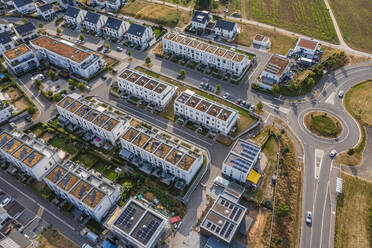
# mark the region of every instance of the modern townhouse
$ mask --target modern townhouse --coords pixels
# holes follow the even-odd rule
[[[317,41],[304,38],[299,38],[294,49],[294,53],[299,56],[304,58],[311,59],[311,60],[319,53],[320,47],[320,43]]]
[[[35,11],[35,3],[31,0],[13,0],[16,11],[22,14],[29,14]]]
[[[84,100],[85,99],[79,99],[70,95],[62,99],[57,105],[57,109],[59,114],[70,122],[84,129],[89,131],[102,139],[106,140],[112,144],[115,144],[119,137],[123,135],[128,125],[128,122],[118,118],[111,112],[100,108],[96,106],[92,103]]]
[[[26,134],[16,131],[11,132],[13,133],[5,132],[0,133],[0,156],[4,159],[24,172],[39,181],[41,181],[45,175],[53,166],[61,161],[62,154],[56,150],[48,146],[42,141],[40,141]]]
[[[205,11],[201,11],[195,10],[194,13],[194,15],[192,19],[192,29],[195,30],[199,29],[204,30],[205,30],[208,24],[212,19],[212,16],[209,12]]]
[[[50,4],[46,4],[36,7],[37,15],[41,17],[45,20],[50,20],[54,18],[55,8],[54,10],[53,4],[49,3]]]
[[[24,42],[28,41],[37,37],[37,34],[35,26],[30,22],[28,22],[26,23],[21,25],[14,28],[14,30],[18,40]]]
[[[89,30],[99,33],[97,32],[101,32],[103,27],[105,24],[107,20],[107,17],[103,15],[98,14],[90,11],[89,10],[86,14],[83,22],[83,26],[88,30]]]
[[[179,116],[188,120],[195,122],[211,130],[224,135],[228,135],[233,129],[236,125],[237,121],[239,118],[239,113],[233,109],[195,94],[196,93],[190,90],[186,90],[180,94],[174,102],[174,109],[175,115]]]
[[[14,73],[18,75],[37,68],[39,66],[39,62],[33,51],[27,46],[27,45],[23,44],[21,45],[16,47],[10,50],[6,51],[3,55],[8,66]]]
[[[184,182],[186,184],[190,184],[193,178],[203,163],[203,156],[196,154],[189,149],[173,142],[165,136],[158,135],[157,133],[147,130],[141,130],[134,126],[130,126],[121,138],[122,152],[123,154],[128,152],[132,154],[142,161],[149,163],[152,169],[159,169],[164,173]]]
[[[0,33],[5,32],[11,32],[13,28],[13,24],[8,22],[8,20],[4,19],[0,19]]]
[[[270,39],[267,37],[263,35],[257,34],[256,35],[253,40],[253,45],[254,45],[266,48],[270,48],[271,44]]]
[[[68,24],[73,25],[79,28],[81,27],[84,21],[85,16],[87,12],[84,10],[70,6],[68,6],[66,11],[65,14],[65,22]]]
[[[1,123],[7,120],[11,117],[14,112],[15,114],[15,108],[12,104],[5,100],[1,100],[3,101],[0,101],[0,123]]]
[[[106,35],[117,38],[117,39],[121,39],[123,36],[127,31],[129,27],[129,23],[112,17],[108,17],[108,18],[104,27],[103,26],[103,31]]]
[[[133,23],[131,23],[127,32],[125,36],[129,42],[130,41],[133,44],[140,46],[142,50],[143,50],[150,46],[155,42],[155,38],[151,28],[141,25]]]
[[[131,198],[123,208],[117,208],[104,224],[104,226],[118,236],[120,242],[123,242],[123,247],[150,248],[158,247],[163,240],[166,227],[167,219],[163,216],[144,203],[138,201]]]
[[[58,164],[45,176],[44,180],[51,190],[61,197],[69,201],[80,210],[100,222],[107,215],[109,211],[118,201],[122,190],[120,185],[116,184],[105,178],[93,170],[88,170],[82,166],[81,166],[70,161],[66,161],[63,165]]]
[[[241,76],[246,70],[251,62],[247,56],[221,47],[215,46],[209,44],[186,36],[180,35],[173,33],[167,33],[162,39],[163,51],[171,53],[188,58],[192,60],[227,72],[237,76]]]
[[[67,69],[70,73],[74,73],[84,78],[89,78],[102,68],[102,62],[100,57],[96,55],[80,49],[74,47],[67,42],[58,41],[47,36],[42,36],[38,38],[31,41],[30,44],[35,48],[37,57],[40,59],[43,59],[53,64],[61,67]]]
[[[220,194],[216,200],[213,205],[209,210],[201,223],[200,228],[200,232],[204,235],[208,237],[214,237],[223,243],[219,245],[216,244],[207,246],[211,240],[208,240],[208,244],[204,247],[228,247],[234,238],[240,227],[245,220],[247,209],[236,201],[230,198],[223,194]]]
[[[60,9],[64,10],[68,10],[67,9],[70,5],[70,1],[68,0],[60,0],[58,1]],[[71,5],[73,5],[72,2]]]
[[[10,32],[8,31],[2,31],[4,32],[0,32],[0,55],[2,55],[7,51],[14,48],[14,44],[12,38],[11,40]]]
[[[120,91],[122,91],[141,99],[156,106],[161,109],[164,109],[175,95],[177,90],[177,87],[168,83],[159,80],[149,76],[143,73],[129,69],[125,69],[117,78]]]
[[[106,3],[106,7],[113,10],[119,10],[119,9],[121,6],[121,0],[107,0]]]
[[[221,19],[219,19],[216,24],[215,27],[215,31],[216,35],[218,35],[228,40],[234,40],[236,36],[238,33],[238,27],[237,23]]]
[[[226,176],[235,180],[241,183],[252,183],[256,186],[261,176],[259,173],[261,173],[260,168],[258,161],[261,153],[261,147],[257,144],[250,141],[246,141],[241,139],[238,139],[228,154],[223,163],[222,168],[222,173]]]
[[[273,54],[270,59],[265,66],[260,76],[260,80],[265,84],[271,86],[274,84],[280,84],[285,78],[290,77],[290,64],[289,60],[285,57],[281,55],[275,54]]]

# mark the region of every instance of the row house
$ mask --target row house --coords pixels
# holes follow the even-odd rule
[[[197,123],[207,128],[222,134],[225,135],[229,134],[235,126],[239,117],[239,113],[233,109],[195,94],[192,90],[186,90],[180,94],[177,98],[174,103],[174,109],[175,115],[180,116]]]
[[[285,57],[277,54],[273,54],[270,59],[265,66],[260,76],[261,81],[266,84],[272,85],[281,83],[286,77],[290,77],[290,64],[289,60]]]
[[[5,54],[3,53],[9,50],[14,48],[14,44],[12,38],[11,40],[10,31],[4,31],[0,33],[0,55]]]
[[[53,166],[61,161],[62,154],[56,150],[53,149],[47,146],[45,143],[23,133],[16,131],[11,132],[2,132],[0,135],[0,156],[4,159],[24,172],[28,175],[39,181],[41,181],[45,175]]]
[[[71,73],[75,73],[84,78],[89,78],[102,68],[102,62],[99,56],[89,52],[76,48],[69,44],[61,41],[58,41],[47,36],[42,36],[30,42],[30,44],[35,48],[37,56],[41,59],[44,59],[48,61],[53,64],[66,69]]]
[[[76,7],[68,6],[66,11],[65,14],[65,22],[69,24],[74,25],[80,28],[83,23],[85,16],[87,12],[86,11]]]
[[[37,32],[35,27],[33,23],[31,22],[27,22],[27,23],[17,26],[14,29],[17,39],[23,42],[26,42],[33,39],[37,37]]]
[[[120,39],[123,37],[123,36],[127,31],[129,27],[129,23],[112,17],[108,17],[108,18],[104,27],[103,26],[103,31],[106,35]]]
[[[101,31],[107,20],[107,17],[103,15],[98,14],[90,11],[88,11],[85,16],[83,23],[83,26],[88,30],[90,30],[96,32],[101,32]]]
[[[159,80],[149,76],[143,73],[129,69],[126,69],[117,77],[119,89],[124,92],[128,93],[147,102],[155,105],[161,109],[165,109],[165,108],[177,92],[177,87],[168,83]]]
[[[103,177],[98,173],[92,170],[89,171],[83,167],[70,161],[66,161],[63,165],[58,164],[45,176],[44,180],[51,190],[59,196],[67,200],[79,209],[79,210],[92,217],[99,222],[107,215],[109,211],[118,201],[122,190],[120,186]]]
[[[145,132],[136,128],[137,127],[130,126],[122,137],[121,135],[121,143],[123,150],[128,151],[142,160],[151,164],[155,168],[159,168],[165,173],[170,174],[179,179],[183,180],[186,184],[190,184],[193,178],[203,163],[203,156],[194,153],[185,147],[176,144],[166,137],[157,135],[156,133],[149,131]]]
[[[46,4],[36,7],[37,15],[41,17],[45,20],[50,20],[54,18],[55,8],[54,9],[53,4],[49,3],[50,4]]]
[[[221,19],[219,19],[216,24],[215,27],[215,33],[223,38],[228,39],[226,40],[231,40],[235,39],[235,38],[238,33],[238,27],[237,23]]]
[[[172,53],[188,58],[192,60],[233,74],[237,76],[241,76],[249,66],[250,62],[249,58],[245,55],[220,47],[211,45],[207,43],[191,38],[173,33],[169,33],[162,38],[163,51]]]
[[[238,182],[243,183],[252,183],[256,186],[260,178],[260,174],[261,170],[258,161],[260,157],[261,151],[261,147],[257,144],[250,141],[246,141],[241,139],[238,139],[228,154],[223,162],[222,169],[222,174]]]
[[[110,112],[106,111],[102,111],[95,106],[91,106],[89,102],[82,100],[77,99],[70,96],[65,96],[57,105],[57,109],[59,114],[66,119],[72,123],[86,130],[90,131],[97,136],[105,140],[114,144],[124,132],[128,124],[127,122],[117,118]]]
[[[140,46],[142,50],[146,49],[147,48],[153,44],[154,41],[155,43],[155,38],[152,29],[149,27],[133,23],[131,23],[127,32],[125,36],[129,42],[130,41],[133,44]]]
[[[22,14],[29,14],[35,11],[35,3],[31,0],[13,0],[16,11]]]
[[[23,44],[21,45],[16,47],[12,49],[7,51],[3,54],[8,66],[14,73],[18,75],[37,68],[39,65],[39,61],[32,50],[27,46],[27,45]]]

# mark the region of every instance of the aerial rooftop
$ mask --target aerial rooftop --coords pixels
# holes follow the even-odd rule
[[[288,66],[289,64],[289,60],[286,58],[282,56],[273,54],[268,62],[265,66],[264,70],[278,76],[282,76],[285,70]]]
[[[12,60],[25,54],[31,51],[31,49],[27,46],[24,44],[21,45],[16,47],[12,49],[5,52],[4,55],[8,60]]]

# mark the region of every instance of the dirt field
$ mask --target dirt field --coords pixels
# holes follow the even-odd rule
[[[22,94],[18,89],[13,87],[9,87],[5,92],[6,93],[9,95],[10,99],[16,99],[21,96],[22,96]]]
[[[339,26],[343,35],[345,41],[349,45],[355,49],[362,50],[371,53],[372,51],[372,41],[371,43],[372,35],[371,23],[372,17],[372,2],[364,0],[329,0],[330,4]]]
[[[254,38],[256,34],[261,34],[268,37],[272,43],[270,48],[271,53],[276,53],[280,54],[285,55],[287,54],[289,49],[295,46],[296,40],[296,36],[287,36],[277,32],[267,29],[253,25],[247,24],[240,24],[241,33],[236,37],[236,43],[246,46],[251,46]]]
[[[241,0],[245,10],[242,16],[249,19],[253,19],[289,30],[307,35],[312,37],[331,42],[338,43],[337,37],[331,18],[323,0],[310,0],[306,1],[298,0],[284,0],[280,1],[274,0]]]
[[[350,248],[371,247],[372,244],[369,242],[368,231],[368,209],[372,204],[372,183],[352,176],[344,173],[342,176],[343,180],[343,198],[338,198],[337,204],[335,234],[335,241],[334,248]]]
[[[67,248],[65,247],[72,248],[78,248],[78,246],[57,231],[51,229],[47,229],[47,230],[43,232],[41,236],[39,238],[40,246],[38,247],[43,248]]]
[[[21,111],[24,110],[24,109],[29,107],[30,105],[26,98],[24,97],[21,98],[17,101],[14,103],[13,104],[17,109],[17,111]]]

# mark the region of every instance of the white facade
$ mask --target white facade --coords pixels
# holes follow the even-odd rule
[[[305,38],[299,38],[299,39],[294,50],[294,53],[296,53],[300,55],[300,57],[304,57],[309,59],[313,59],[316,54],[320,49],[320,45],[318,41],[314,40],[310,40]]]
[[[52,6],[49,8],[45,7],[48,6],[48,7],[52,4],[46,4],[48,5],[38,7],[36,8],[37,12],[37,15],[41,17],[45,20],[49,20],[54,18],[54,14],[55,12],[53,6]]]
[[[124,69],[126,70],[117,77],[119,89],[145,101],[153,104],[157,106],[162,109],[164,109],[175,95],[177,90],[176,86],[170,84],[151,77],[138,71],[134,71],[129,69]]]
[[[89,78],[102,68],[102,61],[98,56],[88,52],[79,49],[74,47],[70,44],[65,42],[55,40],[47,36],[43,36],[31,41],[31,45],[36,49],[36,53],[39,58],[48,60],[51,63],[66,69],[71,73],[75,73],[79,75],[84,78]]]
[[[49,147],[43,142],[36,139],[25,134],[14,131],[13,133],[4,132],[0,134],[0,153],[1,157],[20,169],[37,180],[41,181],[45,175],[55,164],[60,162],[61,158],[57,151]]]
[[[271,44],[270,39],[268,37],[258,34],[257,34],[253,40],[253,44],[259,46],[267,48],[270,48]]]
[[[163,51],[173,53],[190,59],[197,62],[226,71],[233,74],[237,76],[241,76],[245,72],[248,67],[250,63],[249,58],[245,55],[235,52],[231,50],[227,50],[223,48],[211,45],[207,43],[199,41],[195,39],[173,33],[169,33],[162,38]]]
[[[101,32],[107,20],[107,18],[106,16],[90,12],[88,12],[85,17],[84,22],[83,20],[83,25],[87,30],[91,30],[97,32]],[[98,20],[94,20],[92,23],[92,19],[86,19],[91,16],[92,15],[97,16]]]
[[[155,39],[152,29],[149,27],[144,26],[133,23],[131,23],[129,28],[125,35],[125,38],[133,44],[138,45],[143,49],[145,49],[150,46]]]
[[[121,39],[128,29],[130,24],[129,23],[125,21],[119,20],[109,17],[107,21],[105,27],[104,25],[103,30],[105,34],[116,38]],[[114,19],[114,22],[121,22],[121,24],[117,26],[115,25],[109,24],[107,23],[112,19]]]
[[[174,109],[175,115],[183,117],[194,122],[198,123],[207,128],[222,134],[226,135],[230,133],[235,126],[239,117],[239,113],[233,109],[209,100],[196,94],[190,90],[186,90],[180,94],[177,98],[174,103]]]
[[[116,10],[118,10],[120,8],[121,4],[121,0],[109,0],[107,1],[106,2],[106,6],[111,9]]]
[[[27,4],[23,4],[23,3],[19,5],[15,4],[17,3],[14,4],[15,8],[17,11],[18,12],[24,14],[28,14],[34,11],[35,11],[35,3],[32,1],[27,1]],[[23,1],[19,1],[17,2],[21,2]]]
[[[0,33],[5,32],[11,32],[13,27],[13,24],[9,23],[10,24],[6,23],[0,23]]]
[[[224,20],[220,19],[221,20],[218,20],[216,25],[215,27],[215,31],[216,35],[218,35],[226,39],[231,40],[236,37],[236,36],[238,33],[238,27],[237,23]]]
[[[261,147],[253,142],[247,141],[240,139],[238,139],[229,153],[225,159],[222,166],[222,173],[227,176],[237,181],[242,183],[246,183],[248,176],[253,169],[257,168],[257,164],[261,151]]]
[[[0,55],[5,54],[3,53],[14,48],[14,43],[10,36],[10,32],[8,31],[2,31],[4,32],[0,32]]]
[[[265,83],[271,84],[277,84],[281,83],[284,78],[290,76],[290,65],[289,60],[285,57],[280,55],[274,54],[265,66],[260,76],[261,80]]]
[[[194,15],[192,19],[192,29],[195,30],[200,29],[205,30],[208,24],[212,19],[212,15],[208,13],[210,12],[204,11],[199,11],[195,10],[194,13]]]
[[[69,24],[76,25],[77,27],[81,27],[84,21],[85,16],[87,12],[84,10],[70,6],[67,7],[65,18],[65,22]]]
[[[35,26],[30,22],[23,24],[20,26],[15,27],[14,29],[17,39],[22,41],[24,42],[28,41],[37,37],[37,34]]]
[[[195,154],[185,147],[178,146],[165,137],[162,138],[148,130],[145,132],[134,127],[130,127],[121,138],[121,144],[123,149],[125,149],[145,161],[149,163],[156,168],[162,169],[163,173],[168,173],[176,177],[176,178],[184,180],[186,184],[189,184],[203,163],[203,156]]]
[[[6,61],[9,68],[16,74],[21,74],[28,71],[36,68],[39,66],[39,62],[37,58],[33,52],[29,47],[24,44],[21,45],[5,52],[4,55],[5,61]]]
[[[8,103],[4,103],[4,101],[2,102],[0,102],[0,123],[1,123],[9,119],[15,111],[15,107],[12,104]]]
[[[100,176],[99,173],[92,170],[89,171],[83,167],[68,160],[64,165],[57,165],[45,176],[44,181],[50,188],[53,191],[58,195],[70,202],[82,211],[96,220],[101,221],[107,214],[112,207],[116,204],[120,197],[121,191],[121,186],[115,184],[109,180]]]
[[[66,96],[65,98],[60,101],[57,105],[57,109],[59,114],[68,120],[72,123],[77,125],[84,129],[89,130],[97,136],[110,142],[114,144],[124,132],[128,124],[128,123],[113,116],[113,114],[109,112],[105,111],[101,112],[97,106],[89,106],[91,105],[88,101],[74,99],[70,96]]]

